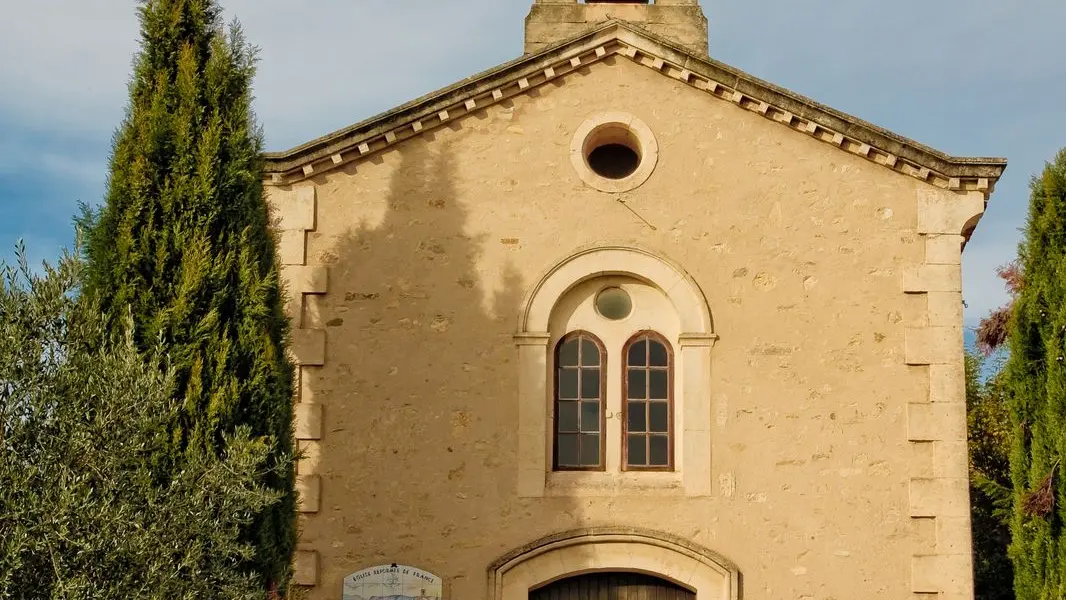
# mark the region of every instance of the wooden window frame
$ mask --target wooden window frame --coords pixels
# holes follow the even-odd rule
[[[552,368],[553,372],[552,435],[552,470],[556,472],[605,472],[607,467],[606,452],[606,440],[607,436],[606,417],[607,392],[606,385],[607,355],[606,347],[597,336],[585,330],[575,330],[560,338],[554,347]],[[559,369],[559,356],[562,346],[569,340],[581,337],[587,339],[597,346],[599,353],[599,370],[600,374],[599,393],[599,402],[600,406],[599,415],[599,465],[585,467],[559,466],[558,448],[559,426]]]
[[[672,345],[663,335],[653,330],[644,330],[636,333],[627,340],[622,351],[621,411],[622,415],[621,432],[621,470],[637,472],[675,472],[675,448],[676,444],[675,425],[674,377],[675,369],[675,357]],[[644,339],[651,339],[663,345],[667,354],[667,424],[668,464],[664,466],[651,466],[629,465],[628,460],[628,406],[630,399],[628,395],[629,383],[629,370],[628,357],[631,346]],[[638,432],[646,435],[651,432]],[[646,425],[650,428],[650,420]],[[645,365],[646,371],[650,369]],[[645,397],[644,402],[649,402]]]

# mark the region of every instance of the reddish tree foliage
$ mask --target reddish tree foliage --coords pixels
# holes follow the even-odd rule
[[[996,273],[1004,282],[1006,288],[1012,299],[1008,304],[992,312],[981,321],[976,333],[976,344],[979,350],[987,356],[991,354],[1006,343],[1011,315],[1013,311],[1013,300],[1020,292],[1024,285],[1024,281],[1021,269],[1016,261],[1011,262],[996,269]]]

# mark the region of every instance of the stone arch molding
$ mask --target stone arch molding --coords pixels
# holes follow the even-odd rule
[[[665,579],[694,592],[697,600],[739,600],[739,571],[733,563],[718,553],[673,535],[642,529],[626,527],[608,527],[575,530],[548,536],[506,554],[489,566],[489,597],[493,600],[527,600],[529,591],[564,578],[599,571],[619,571],[638,572]]]
[[[521,311],[515,341],[518,348],[519,388],[518,493],[520,497],[616,495],[630,484],[637,484],[641,494],[683,495],[697,497],[711,495],[711,431],[710,373],[711,349],[717,339],[707,301],[696,281],[675,263],[651,251],[631,246],[606,245],[579,249],[547,271],[527,295]],[[680,322],[681,333],[677,341],[678,394],[679,404],[674,472],[657,479],[626,471],[617,475],[605,472],[589,474],[574,480],[556,477],[551,471],[551,358],[549,322],[556,304],[574,287],[597,276],[631,276],[661,290],[674,307]]]
[[[693,336],[714,337],[712,318],[705,296],[693,278],[671,260],[639,247],[614,245],[583,248],[558,263],[545,274],[526,297],[520,319],[519,334],[537,334],[547,332],[550,315],[557,301],[576,285],[593,278],[611,275],[626,275],[645,281],[659,288],[672,302],[679,316],[684,337]]]

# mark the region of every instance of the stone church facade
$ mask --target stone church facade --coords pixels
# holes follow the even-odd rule
[[[961,255],[1006,164],[1002,159],[951,157],[709,59],[706,21],[696,0],[658,0],[655,4],[537,0],[526,21],[526,53],[518,59],[290,151],[268,154],[267,192],[277,217],[299,380],[297,404],[301,538],[294,576],[312,600],[340,599],[346,576],[373,565],[411,564],[440,577],[448,600],[612,597],[693,597],[699,600],[856,599],[962,600],[973,596],[962,341]]]

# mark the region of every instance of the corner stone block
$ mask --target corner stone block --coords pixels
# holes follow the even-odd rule
[[[919,190],[918,203],[918,234],[944,234],[961,235],[965,227],[973,218],[983,214],[985,207],[984,195],[980,192],[957,193],[938,190],[923,190]]]
[[[961,264],[963,236],[952,234],[944,235],[928,235],[926,241],[926,264],[933,264],[956,265]]]
[[[302,266],[290,265],[281,268],[281,276],[289,293],[294,295],[301,294],[325,294],[328,289],[328,268],[324,266]]]
[[[961,517],[945,517],[935,519],[936,523],[937,554],[944,555],[966,554],[971,551],[972,545],[971,522],[969,518]]]
[[[958,478],[911,479],[909,486],[910,517],[966,517],[970,515],[968,477]]]
[[[301,586],[315,586],[318,582],[318,572],[319,568],[317,551],[309,550],[298,550],[295,554],[293,569],[294,583]]]
[[[285,193],[276,193],[272,195],[280,221],[280,230],[315,230],[316,195],[314,186],[303,186]]]
[[[321,477],[314,475],[299,475],[296,481],[296,489],[299,501],[298,506],[299,513],[318,513],[320,508],[321,488]]]
[[[320,366],[325,364],[326,331],[319,329],[293,329],[290,350],[294,356],[295,362],[301,366]]]
[[[322,406],[318,404],[299,403],[294,406],[295,438],[298,440],[317,440],[321,439],[322,425]]]
[[[930,401],[934,403],[965,403],[965,377],[963,360],[961,358],[957,361],[953,361],[945,364],[934,364],[929,366],[930,394]]]
[[[911,365],[949,364],[962,361],[963,346],[961,325],[957,327],[915,327],[905,329],[905,363]]]
[[[957,264],[951,265],[937,265],[925,265],[905,269],[903,273],[903,292],[908,293],[937,292],[962,292],[961,266]]]
[[[278,245],[277,249],[279,260],[281,265],[303,265],[306,261],[305,251],[306,237],[306,231],[301,229],[299,230],[281,230],[279,234]]]
[[[907,417],[908,439],[912,441],[952,441],[967,440],[966,408],[964,404],[957,403],[951,404],[913,403],[907,405]]]
[[[927,323],[935,327],[961,327],[963,322],[963,304],[961,294],[956,292],[931,292],[927,294],[928,308]]]
[[[912,591],[918,593],[942,594],[941,598],[949,599],[962,598],[972,598],[972,591],[969,583],[972,577],[972,564],[967,555],[921,555],[912,557]]]

